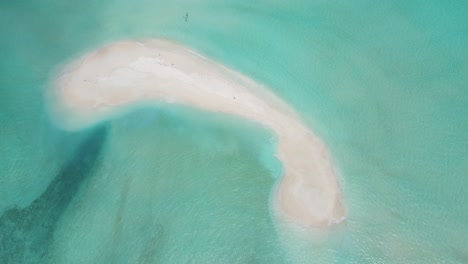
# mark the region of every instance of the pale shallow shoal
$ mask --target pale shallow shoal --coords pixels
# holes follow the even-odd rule
[[[258,122],[270,128],[278,137],[277,157],[282,161],[284,174],[277,188],[274,200],[275,211],[283,220],[305,227],[326,227],[342,221],[345,213],[342,205],[340,191],[329,154],[324,143],[305,126],[293,109],[268,89],[244,76],[205,58],[182,46],[167,40],[154,39],[143,41],[129,41],[113,43],[83,56],[63,67],[58,74],[48,94],[56,120],[65,128],[74,130],[86,127],[102,120],[138,102],[151,101],[160,101],[188,105],[207,110],[241,116]]]

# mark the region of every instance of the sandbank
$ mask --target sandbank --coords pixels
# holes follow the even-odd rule
[[[273,199],[273,206],[277,215],[289,222],[305,227],[327,227],[344,220],[344,213],[340,191],[329,154],[324,144],[301,120],[298,114],[270,90],[248,78],[202,56],[180,45],[167,40],[154,39],[143,41],[124,41],[111,44],[86,54],[61,68],[49,90],[56,113],[62,113],[56,117],[60,124],[68,129],[75,130],[89,126],[132,104],[148,101],[161,101],[187,105],[210,111],[214,111],[244,117],[260,123],[273,131],[278,139],[277,157],[282,163],[284,172]]]

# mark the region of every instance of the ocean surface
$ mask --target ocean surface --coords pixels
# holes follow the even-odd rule
[[[21,1],[3,0],[0,4],[0,263],[405,263],[468,263],[468,2],[463,0],[433,1],[381,1],[263,0],[255,1],[173,0],[169,1],[139,0],[66,1],[50,0]],[[282,171],[281,164],[275,157],[276,139],[268,130],[247,120],[171,105],[142,106],[134,111],[80,131],[65,131],[51,121],[44,93],[49,87],[53,70],[82,53],[112,41],[153,37],[173,39],[266,85],[296,109],[307,123],[328,145],[338,172],[347,214],[346,223],[329,231],[289,230],[271,214],[270,197]]]

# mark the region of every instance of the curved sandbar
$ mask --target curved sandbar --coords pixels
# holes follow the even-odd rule
[[[339,189],[328,152],[324,144],[303,124],[298,116],[288,105],[266,88],[243,76],[203,57],[175,43],[164,40],[149,40],[142,42],[131,41],[114,43],[85,55],[63,68],[54,83],[52,93],[57,112],[63,113],[58,118],[68,129],[79,129],[99,121],[126,105],[143,101],[162,101],[193,106],[207,110],[242,116],[258,122],[272,129],[278,137],[277,157],[282,161],[284,174],[274,199],[274,204],[278,214],[288,220],[305,227],[325,227],[344,220],[344,212],[341,202]]]

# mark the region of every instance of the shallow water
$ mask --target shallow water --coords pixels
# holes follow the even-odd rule
[[[466,1],[355,1],[343,3],[332,1],[164,1],[90,1],[68,2],[40,1],[1,1],[0,6],[0,86],[0,263],[91,263],[95,262],[142,263],[468,263],[468,252],[466,248],[468,209],[467,187],[468,127],[468,25]],[[276,222],[269,209],[269,199],[282,167],[274,156],[275,141],[267,130],[247,121],[166,105],[147,107],[81,132],[65,132],[50,122],[42,92],[48,87],[50,73],[59,65],[88,50],[113,40],[149,37],[167,37],[186,44],[199,52],[249,76],[272,89],[294,107],[329,146],[340,176],[348,218],[345,224],[329,232],[293,231]],[[187,11],[189,15],[186,23],[183,17]]]

